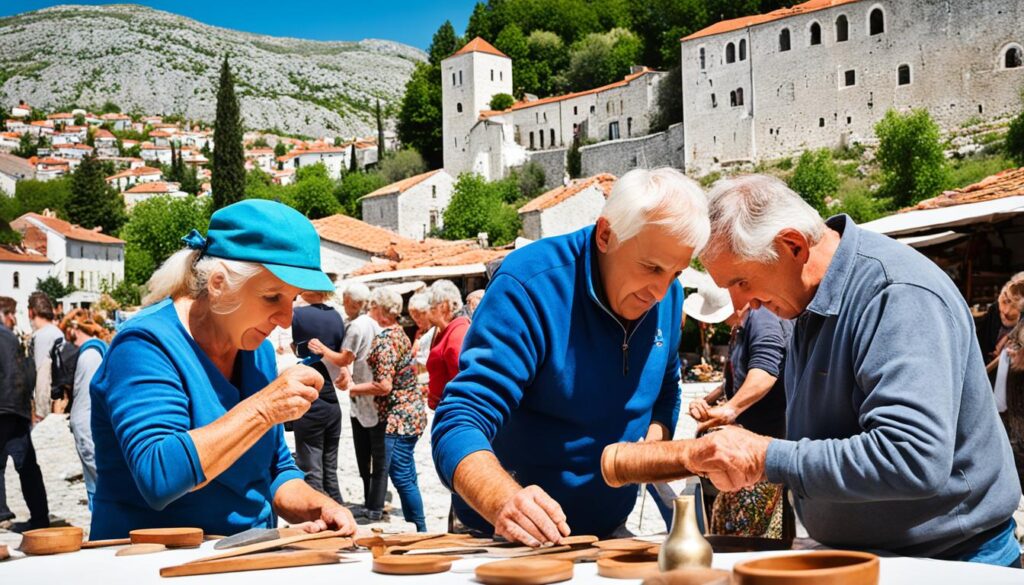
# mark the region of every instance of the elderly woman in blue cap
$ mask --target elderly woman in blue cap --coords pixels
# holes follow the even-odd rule
[[[319,237],[310,222],[294,209],[272,201],[250,200],[230,205],[213,214],[206,239],[194,230],[184,240],[188,247],[170,257],[152,276],[142,312],[127,323],[116,336],[91,386],[93,431],[98,475],[91,532],[91,539],[125,537],[132,528],[199,526],[208,533],[233,534],[249,528],[274,527],[279,516],[312,532],[329,528],[352,534],[356,526],[350,511],[306,484],[285,443],[282,423],[300,418],[309,409],[324,381],[318,372],[300,364],[277,375],[274,351],[266,338],[275,327],[290,327],[293,300],[302,290],[334,290],[331,280],[320,270]]]

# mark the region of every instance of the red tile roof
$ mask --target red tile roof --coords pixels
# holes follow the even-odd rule
[[[107,181],[113,181],[121,178],[134,177],[138,177],[150,175],[160,175],[162,170],[148,166],[136,167],[138,168],[124,170],[116,174],[106,178]]]
[[[342,214],[338,214],[311,221],[322,239],[364,251],[374,255],[384,254],[387,249],[394,244],[406,246],[415,245],[416,242],[391,231]]]
[[[44,263],[50,263],[49,259],[45,256],[31,251],[23,251],[11,246],[0,246],[0,262]]]
[[[520,214],[548,209],[580,193],[593,186],[600,188],[605,198],[609,196],[616,180],[613,174],[603,173],[588,178],[574,180],[568,185],[555,188],[533,199],[518,210]]]
[[[13,228],[23,231],[22,227],[27,227],[31,225],[27,220],[31,218],[45,225],[68,239],[108,244],[124,244],[122,240],[102,233],[97,230],[90,230],[57,218],[44,216],[36,213],[26,213],[11,223]]]
[[[481,37],[476,37],[453,54],[452,56],[454,56],[476,52],[481,52],[506,58],[510,58]]]
[[[421,242],[416,242],[412,245],[399,245],[390,247],[382,256],[386,261],[373,261],[353,271],[352,276],[362,275],[433,266],[459,266],[480,263],[484,264],[498,258],[503,257],[512,251],[511,249],[483,249],[475,241],[449,241],[430,239]]]
[[[174,193],[180,190],[177,184],[160,181],[154,181],[152,182],[138,183],[127,190],[125,193],[134,194],[155,194]]]
[[[521,101],[514,104],[507,110],[501,111],[489,110],[480,112],[480,118],[485,118],[523,109],[571,99],[602,92],[612,89],[625,86],[637,79],[649,73],[656,73],[656,71],[646,67],[641,71],[624,76],[624,79],[614,83],[584,91],[549,97],[531,101]]]
[[[781,8],[765,14],[752,15],[721,21],[683,38],[682,42],[738,30],[752,26],[833,7],[860,1],[862,0],[810,0],[801,4],[786,8]]]
[[[55,113],[47,115],[47,120],[51,120],[74,119],[74,115],[70,113]]]
[[[1024,195],[1024,167],[1017,169],[1009,169],[988,177],[977,183],[956,190],[946,191],[935,197],[921,201],[917,205],[903,209],[901,212],[940,208],[972,203],[976,203],[1010,197]]]
[[[364,196],[363,199],[393,194],[402,193],[438,173],[442,169],[438,169],[410,177],[405,179],[380,188]]]
[[[326,146],[318,145],[308,145],[310,146],[296,148],[284,155],[276,159],[283,162],[302,155],[309,154],[343,154],[347,152],[347,148],[343,147]]]
[[[95,132],[94,137],[96,139],[116,139],[116,137],[110,132],[106,130],[101,128]]]

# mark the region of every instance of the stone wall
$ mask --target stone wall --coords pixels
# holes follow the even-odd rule
[[[684,155],[683,124],[677,124],[670,127],[667,131],[643,137],[598,143],[580,148],[582,175],[586,178],[605,171],[619,177],[634,168],[655,168],[667,166],[684,169]]]
[[[566,170],[566,157],[567,149],[562,148],[560,149],[541,151],[532,151],[528,152],[528,160],[538,164],[543,168],[545,175],[545,189],[549,189],[563,184],[563,180]]]

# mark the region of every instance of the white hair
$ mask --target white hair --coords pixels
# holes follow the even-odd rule
[[[207,285],[214,274],[219,273],[223,274],[225,281],[225,294],[210,305],[211,311],[220,314],[228,314],[237,309],[241,302],[237,294],[245,283],[264,269],[259,263],[237,261],[208,256],[199,257],[201,251],[190,249],[183,249],[170,256],[153,274],[147,283],[148,293],[142,301],[142,306],[148,306],[169,297],[174,298],[186,297],[195,299],[207,293]]]
[[[408,302],[408,310],[410,311],[427,312],[430,308],[429,296],[427,292],[420,292],[413,295]]]
[[[401,314],[403,305],[401,295],[387,287],[378,287],[371,292],[369,300],[370,304],[378,306],[386,313],[392,317],[396,318]]]
[[[611,229],[620,244],[636,236],[646,225],[660,225],[684,245],[693,248],[698,254],[708,240],[710,229],[707,217],[707,199],[699,185],[675,169],[665,167],[653,170],[633,169],[617,180],[600,214],[608,220]]]
[[[348,299],[359,304],[363,307],[370,298],[370,290],[365,284],[357,282],[348,285],[343,294],[343,299]]]
[[[773,242],[779,233],[789,228],[802,233],[811,245],[820,241],[825,232],[825,224],[818,212],[780,180],[772,176],[753,174],[716,181],[709,193],[709,215],[712,233],[711,241],[702,255],[702,259],[709,259],[726,249],[741,260],[767,264],[775,262],[779,257]]]
[[[448,302],[452,315],[462,309],[463,303],[461,293],[454,283],[449,280],[444,279],[435,281],[428,290],[430,306],[435,307],[444,302]]]

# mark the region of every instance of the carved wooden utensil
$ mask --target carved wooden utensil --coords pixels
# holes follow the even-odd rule
[[[339,551],[353,548],[354,544],[352,539],[348,537],[333,537],[323,539],[303,541],[286,545],[282,548],[297,550],[318,550]]]
[[[192,561],[185,564],[195,564],[236,557],[258,552],[264,552],[280,548],[295,543],[306,541],[332,538],[342,536],[339,531],[323,531],[323,532],[293,536],[235,548],[225,552]],[[317,551],[320,552],[332,552],[330,551]]]
[[[66,526],[68,527],[54,527],[27,531],[23,534],[20,550],[28,555],[44,555],[79,551],[82,545],[83,529],[79,527]]]
[[[189,563],[159,569],[161,577],[174,577],[281,568],[339,563],[340,559],[333,551],[307,551],[281,552],[248,555],[242,558],[229,558],[208,561],[201,563]]]
[[[447,572],[451,567],[452,561],[460,558],[456,556],[430,555],[416,555],[412,556],[396,555],[385,555],[373,559],[372,570],[377,573],[396,575],[420,575]]]
[[[477,580],[488,585],[544,585],[573,579],[573,565],[572,561],[543,558],[530,558],[528,559],[515,559],[486,563],[477,567],[475,573]]]

